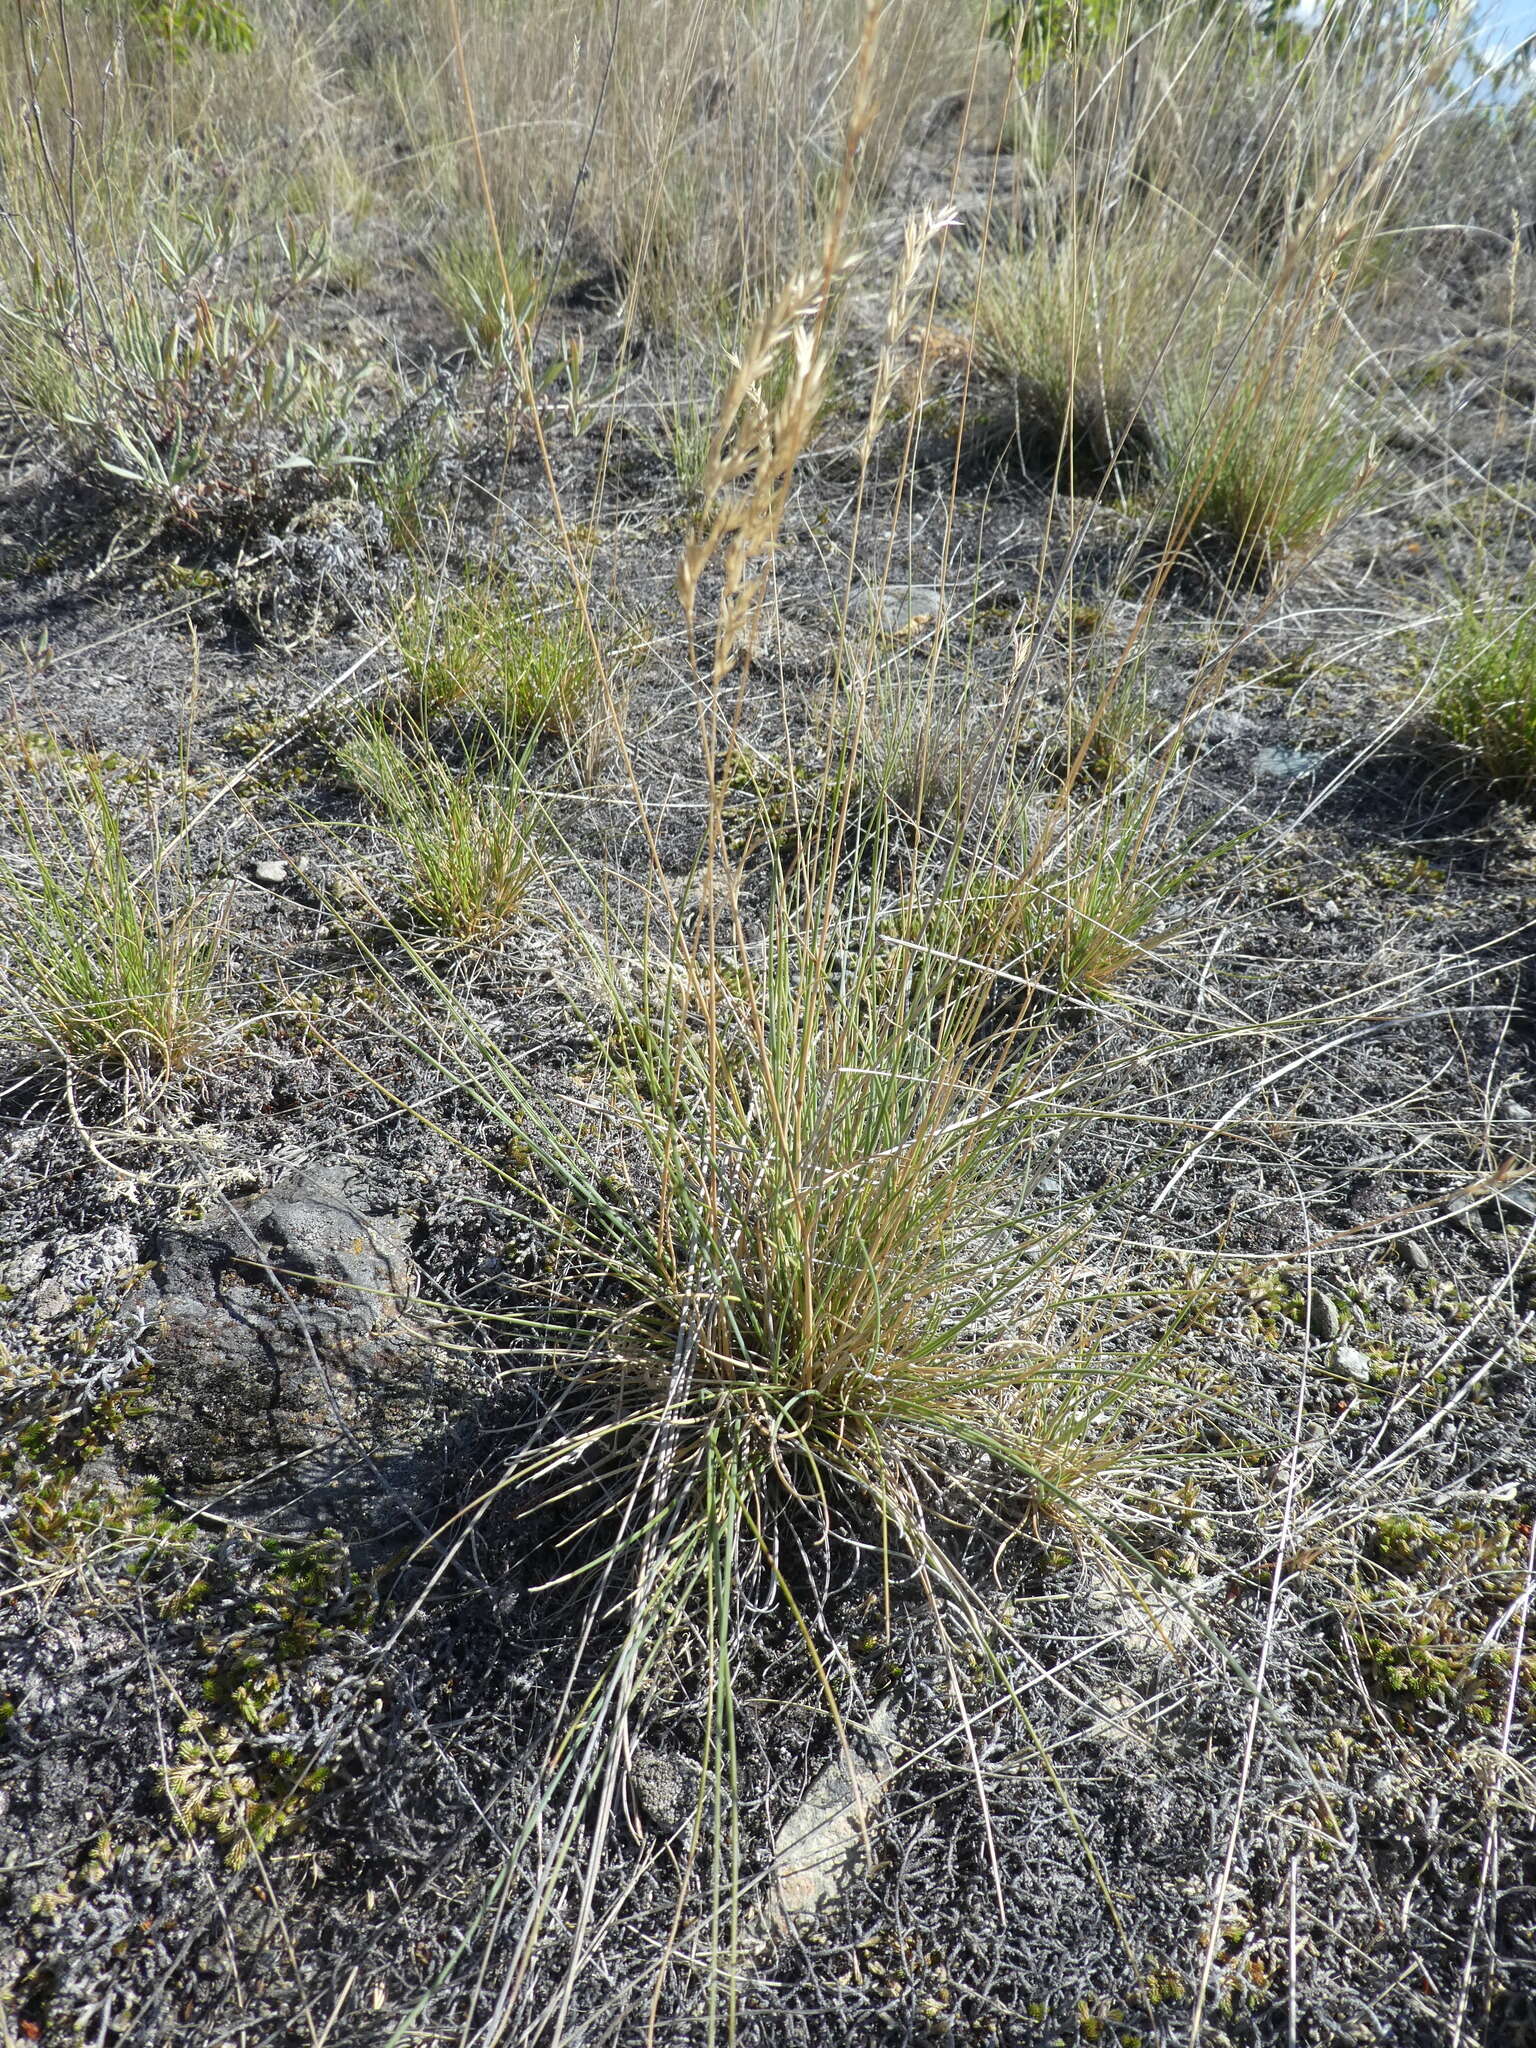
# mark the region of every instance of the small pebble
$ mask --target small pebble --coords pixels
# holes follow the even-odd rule
[[[1398,1241],[1398,1249],[1404,1264],[1414,1271],[1421,1272],[1429,1270],[1431,1262],[1428,1252],[1417,1237],[1404,1237]]]
[[[1314,1338],[1323,1343],[1330,1343],[1339,1335],[1340,1317],[1337,1305],[1325,1294],[1315,1289],[1309,1292],[1305,1298],[1298,1320]]]
[[[1366,1354],[1351,1346],[1340,1344],[1334,1351],[1334,1363],[1338,1369],[1357,1381],[1368,1383],[1372,1376],[1371,1362]]]
[[[1323,755],[1276,745],[1260,748],[1254,760],[1253,771],[1256,778],[1262,780],[1292,781],[1314,774],[1323,762]]]
[[[338,868],[328,872],[323,881],[331,894],[339,903],[357,903],[366,901],[368,892],[355,873],[345,868]]]
[[[263,860],[255,864],[253,871],[254,877],[258,882],[273,886],[279,886],[287,882],[289,875],[288,865],[280,860]]]

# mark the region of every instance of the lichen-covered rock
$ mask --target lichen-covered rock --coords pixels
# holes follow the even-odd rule
[[[374,1455],[410,1439],[413,1419],[431,1406],[432,1346],[404,1313],[412,1292],[412,1269],[401,1220],[371,1204],[357,1169],[335,1162],[293,1171],[265,1192],[231,1202],[196,1224],[162,1224],[153,1241],[154,1269],[126,1306],[128,1317],[153,1365],[149,1400],[124,1431],[127,1448],[171,1481],[203,1486],[251,1480],[281,1464],[321,1452],[353,1457]]]

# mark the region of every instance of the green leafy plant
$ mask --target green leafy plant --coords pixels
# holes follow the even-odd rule
[[[59,433],[75,458],[103,484],[160,518],[189,529],[217,527],[332,488],[351,462],[350,384],[323,357],[287,336],[277,315],[254,300],[216,307],[195,290],[168,295],[151,285],[110,306],[95,289],[82,290],[72,269],[35,267],[24,303],[0,307],[0,339],[10,350],[0,380],[20,416]]]
[[[1082,55],[1098,43],[1114,38],[1131,15],[1134,0],[1004,0],[991,17],[988,32],[1014,52],[1021,77],[1027,83],[1039,77],[1054,60]]]
[[[143,29],[167,46],[176,59],[186,59],[194,45],[203,45],[226,55],[253,49],[257,33],[255,24],[244,8],[229,0],[130,0],[130,12]]]

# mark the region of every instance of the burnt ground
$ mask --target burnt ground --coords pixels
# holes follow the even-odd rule
[[[1074,533],[1046,479],[997,438],[933,430],[899,494],[891,458],[862,515],[860,570],[895,587],[944,585],[946,618],[882,642],[887,660],[963,724],[1024,706],[1027,743],[1052,759],[1082,650],[1135,644],[1146,707],[1126,745],[1173,752],[1165,829],[1205,837],[1143,970],[1062,1024],[1063,1110],[1031,1135],[1020,1214],[1079,1223],[1083,1272],[1121,1275],[1129,1342],[1156,1337],[1165,1382],[1098,1508],[1133,1563],[1119,1576],[1048,1528],[954,1539],[974,1580],[1013,1605],[1012,1704],[954,1693],[921,1601],[900,1583],[887,1626],[867,1551],[836,1552],[823,1591],[851,1725],[888,1703],[902,1755],[859,1867],[817,1918],[742,1958],[739,2037],[765,2043],[1179,2041],[1244,2042],[1520,2043],[1536,2038],[1536,1871],[1527,1621],[1536,1464],[1530,1314],[1536,1066],[1527,964],[1536,846],[1528,813],[1483,794],[1423,714],[1422,652],[1464,547],[1447,495],[1472,467],[1522,491],[1515,338],[1488,340],[1444,278],[1414,286],[1415,346],[1455,362],[1386,448],[1369,498],[1313,564],[1259,592],[1195,558],[1160,585],[1146,507],[1084,497],[1072,584],[1053,599]],[[10,2040],[233,2044],[468,2041],[535,2026],[552,1984],[536,1972],[502,2014],[497,1879],[527,1804],[579,1627],[568,1594],[540,1589],[558,1531],[493,1510],[462,1548],[437,1533],[543,1420],[541,1388],[501,1326],[556,1252],[477,1155],[485,1123],[398,1027],[413,964],[357,906],[390,901],[390,855],[333,762],[354,712],[399,680],[388,617],[424,561],[451,582],[499,564],[539,591],[559,587],[559,556],[533,436],[502,382],[471,366],[403,277],[366,315],[406,364],[406,396],[376,407],[420,456],[409,495],[365,468],[304,503],[176,529],[18,438],[0,503],[0,632],[15,762],[43,779],[101,755],[141,845],[195,817],[179,870],[229,934],[228,1031],[188,1081],[149,1103],[60,1086],[14,1048],[0,1107],[6,1605],[0,1618],[0,2019]],[[648,411],[669,367],[656,342],[590,423],[550,385],[545,428],[564,502],[590,546],[593,605],[624,684],[636,789],[611,753],[538,756],[581,874],[643,871],[641,803],[680,892],[699,852],[695,689],[671,580],[689,513]],[[746,716],[759,754],[808,779],[822,762],[854,494],[853,425],[834,412],[801,468]],[[680,1674],[647,1710],[636,1808],[598,1879],[609,1930],[573,2008],[582,2041],[643,2039],[680,1823],[701,1708]],[[497,952],[462,970],[468,1002],[552,1096],[583,1097],[608,1020],[550,904]],[[768,1603],[744,1638],[738,1805],[754,1897],[776,1832],[838,1745],[787,1623]],[[599,363],[615,338],[599,285],[547,322],[542,361],[578,326]],[[700,1981],[680,1966],[654,2020],[659,2040],[705,2038]],[[849,386],[871,339],[851,321]]]

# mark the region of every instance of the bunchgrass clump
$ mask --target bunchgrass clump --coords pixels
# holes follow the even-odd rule
[[[994,797],[1015,747],[995,706],[959,705],[939,698],[926,674],[914,672],[899,650],[891,654],[860,648],[853,674],[826,713],[827,776],[844,792],[835,806],[823,795],[820,808],[858,820],[860,831],[900,835],[913,841],[960,829],[967,817]]]
[[[423,741],[406,745],[384,720],[367,720],[339,752],[338,763],[378,812],[404,863],[402,902],[409,917],[460,947],[495,942],[522,914],[541,865],[533,841],[535,803],[516,755],[489,735],[469,744],[466,764],[452,767]]]
[[[537,595],[510,577],[492,573],[449,590],[417,591],[401,611],[395,627],[409,687],[405,709],[422,726],[441,714],[468,711],[520,742],[548,733],[576,741],[591,726],[602,694],[602,673],[587,630],[576,608],[562,598]]]
[[[0,865],[0,960],[10,1035],[71,1073],[153,1087],[195,1066],[213,1041],[225,949],[220,918],[206,898],[189,889],[176,863],[152,833],[137,861],[125,845],[120,796],[94,761],[57,796],[22,786],[8,774],[13,821],[22,843],[22,859]]]
[[[1494,788],[1526,796],[1536,787],[1536,600],[1529,598],[1491,603],[1462,599],[1435,665],[1434,712],[1449,737],[1466,752]]]
[[[701,501],[714,425],[713,395],[707,403],[688,385],[680,384],[664,395],[658,404],[658,439],[687,506],[695,509]]]
[[[1371,442],[1354,412],[1347,364],[1318,337],[1290,356],[1255,330],[1246,337],[1234,367],[1220,379],[1208,370],[1182,370],[1170,378],[1161,409],[1160,454],[1177,541],[1210,539],[1228,553],[1239,575],[1262,575],[1286,558],[1311,552],[1354,502],[1371,466]]]
[[[1091,476],[1129,464],[1150,452],[1151,401],[1161,346],[1169,329],[1173,250],[1151,225],[1124,222],[1113,235],[1073,223],[1054,233],[1043,227],[1028,247],[998,250],[981,266],[974,283],[973,317],[979,364],[1012,398],[1018,436],[1026,454]]]
[[[564,1112],[437,981],[404,1028],[481,1121],[518,1188],[513,1206],[552,1208],[566,1275],[588,1275],[577,1296],[510,1319],[547,1371],[539,1442],[510,1458],[454,1538],[461,1541],[493,1502],[527,1516],[553,1501],[572,1537],[567,1572],[584,1583],[600,1672],[553,1735],[543,1799],[510,1853],[526,1908],[499,1995],[519,1998],[557,1895],[568,1897],[568,1994],[599,1931],[590,1909],[605,1842],[590,1823],[618,1809],[632,1726],[660,1667],[691,1668],[703,1706],[701,1791],[684,1858],[705,1878],[709,1999],[729,2008],[743,1943],[742,1823],[734,1802],[739,1636],[750,1612],[770,1603],[792,1620],[833,1723],[856,1706],[841,1682],[810,1559],[860,1550],[928,1600],[959,1687],[1001,1670],[996,1617],[965,1577],[949,1491],[963,1472],[967,1525],[1001,1535],[1029,1515],[1074,1524],[1085,1489],[1137,1448],[1124,1420],[1152,1380],[1149,1347],[1083,1339],[1096,1284],[1074,1282],[1067,1243],[1051,1225],[1020,1229],[1018,1189],[1040,1093],[1038,1064],[999,1039],[980,1057],[963,1003],[934,1009],[918,980],[893,990],[883,933],[814,895],[776,921],[754,968],[728,939],[675,925],[640,980],[590,954],[613,999],[603,1096],[622,1116],[624,1172],[600,1170]]]

